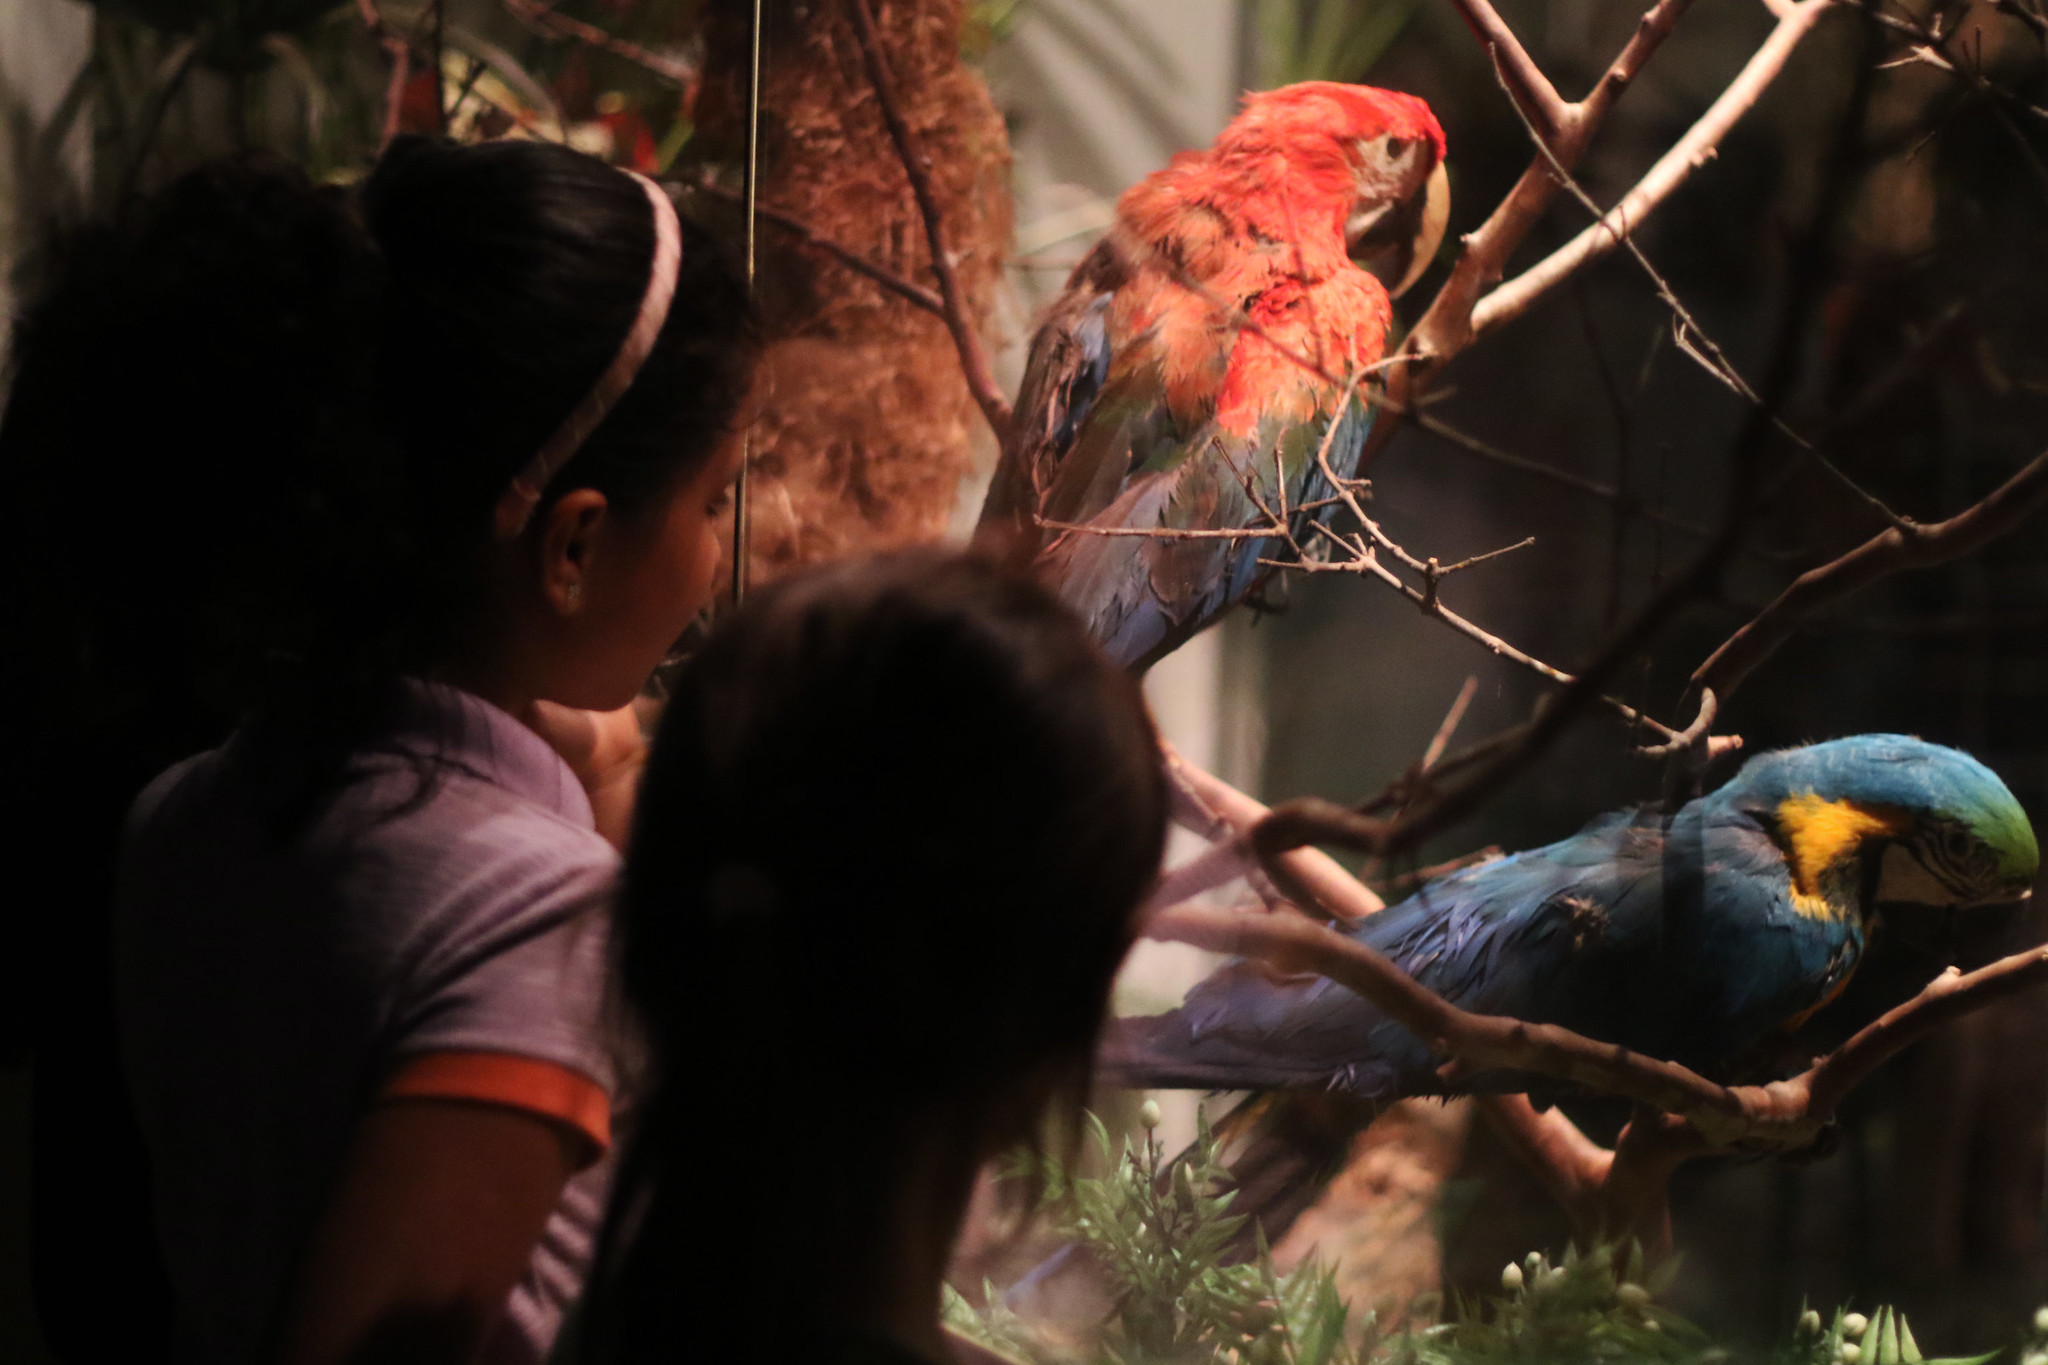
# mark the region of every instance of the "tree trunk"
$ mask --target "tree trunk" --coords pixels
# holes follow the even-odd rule
[[[929,542],[944,533],[977,442],[989,440],[942,322],[762,220],[758,226],[757,292],[767,332],[763,414],[753,429],[750,460],[751,580],[758,583],[805,565],[860,551]],[[764,52],[760,142],[760,201],[902,278],[932,287],[933,277],[921,219],[840,0],[795,8],[771,4]],[[985,326],[1003,279],[1012,230],[1007,131],[979,73],[961,61],[961,0],[886,0],[874,9],[905,119],[926,157],[974,326]],[[708,20],[706,82],[699,99],[698,162],[736,189],[743,139],[748,34],[744,4],[719,4]]]

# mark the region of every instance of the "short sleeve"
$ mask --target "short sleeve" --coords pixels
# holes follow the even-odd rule
[[[614,850],[593,832],[515,811],[495,819],[447,822],[441,828],[460,832],[439,847],[410,850],[438,883],[423,914],[398,928],[382,1073],[374,1081],[376,1098],[385,1096],[394,1082],[408,1077],[415,1096],[429,1083],[473,1089],[472,1098],[546,1093],[548,1072],[519,1067],[518,1061],[538,1063],[586,1080],[602,1095],[614,1089],[614,1063],[607,1020],[610,906],[618,864]],[[547,1108],[587,1109],[589,1097],[555,1093]],[[443,1059],[422,1072],[420,1058]]]
[[[482,1104],[516,1110],[559,1126],[578,1139],[583,1149],[583,1167],[592,1163],[609,1150],[611,1142],[610,1102],[607,1093],[594,1079],[553,1062],[498,1052],[425,1052],[403,1059],[377,1095],[378,1102],[420,1099]]]

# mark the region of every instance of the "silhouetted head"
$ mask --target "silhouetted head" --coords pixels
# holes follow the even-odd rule
[[[2026,897],[2039,871],[2039,849],[2033,829],[2014,795],[1988,767],[1965,753],[1905,735],[1869,734],[1760,754],[1709,799],[1745,810],[1774,830],[1798,877],[1817,880],[1827,869],[1874,859],[1876,901],[1968,906]]]
[[[379,289],[374,251],[344,191],[314,186],[300,169],[268,154],[245,154],[200,165],[150,196],[128,200],[110,218],[63,232],[43,250],[13,342],[6,412],[0,423],[0,485],[19,519],[1,554],[13,589],[0,607],[12,656],[3,687],[15,713],[42,721],[30,739],[50,738],[61,748],[191,713],[191,739],[226,726],[250,699],[261,659],[303,645],[305,598],[317,581],[349,575],[353,548],[327,533],[337,509],[356,511],[390,490],[381,484],[371,431],[371,358]]]
[[[1444,131],[1424,100],[1399,92],[1327,81],[1310,81],[1246,95],[1242,111],[1216,140],[1211,155],[1219,159],[1280,159],[1291,172],[1349,202],[1343,225],[1346,248],[1353,260],[1376,275],[1394,297],[1408,289],[1433,260],[1445,230],[1450,206]]]
[[[1049,1104],[1083,1097],[1113,976],[1135,933],[1133,914],[1160,861],[1166,804],[1155,739],[1134,681],[1101,657],[1078,622],[1040,587],[975,559],[927,551],[829,567],[756,593],[679,674],[644,777],[618,914],[622,990],[648,1042],[651,1092],[623,1167],[592,1300],[593,1330],[625,1359],[675,1359],[674,1343],[719,1338],[707,1359],[767,1349],[751,1305],[691,1277],[699,1232],[711,1229],[736,1264],[763,1266],[802,1228],[806,1278],[829,1278],[895,1208],[906,1181],[967,1182],[988,1155],[1034,1137]],[[776,1276],[753,1276],[785,1313],[802,1316],[805,1299]]]

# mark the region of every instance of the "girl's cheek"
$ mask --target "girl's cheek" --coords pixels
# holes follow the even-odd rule
[[[713,583],[721,556],[720,544],[707,517],[699,537],[691,570],[690,584],[693,612],[708,604],[714,595]]]

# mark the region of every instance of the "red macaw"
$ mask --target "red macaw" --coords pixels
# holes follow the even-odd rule
[[[1449,212],[1444,133],[1424,101],[1395,91],[1314,81],[1247,96],[1243,110],[1206,151],[1185,152],[1122,195],[1111,230],[1077,267],[1034,337],[1018,408],[1020,439],[996,471],[977,538],[1020,556],[1083,616],[1111,655],[1136,670],[1150,665],[1216,619],[1270,571],[1259,563],[1285,550],[1280,540],[1106,536],[1070,527],[1217,530],[1259,525],[1258,503],[1294,514],[1298,534],[1309,534],[1301,506],[1332,494],[1315,458],[1329,421],[1341,421],[1330,455],[1340,477],[1354,469],[1372,414],[1336,380],[1383,357],[1392,303],[1431,263]]]

